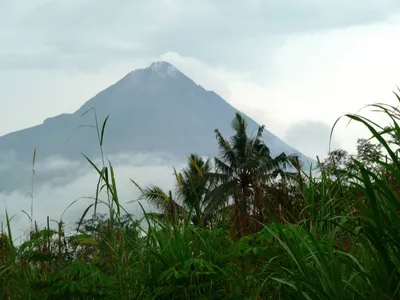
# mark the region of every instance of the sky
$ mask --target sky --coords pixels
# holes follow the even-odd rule
[[[0,112],[0,135],[42,123],[46,118],[75,111],[86,101],[134,69],[145,67],[155,61],[166,60],[206,89],[213,90],[237,108],[251,116],[280,138],[310,157],[323,156],[328,152],[330,130],[336,119],[345,113],[356,112],[365,105],[376,102],[396,104],[393,92],[400,83],[400,1],[396,0],[249,0],[245,1],[211,0],[188,1],[184,0],[113,1],[97,0],[0,0],[0,103],[3,108]],[[363,132],[362,128],[341,122],[334,134],[333,147],[354,150],[355,139]],[[26,196],[20,191],[16,191],[15,195]]]

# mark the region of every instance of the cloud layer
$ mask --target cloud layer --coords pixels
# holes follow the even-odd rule
[[[95,170],[88,165],[84,165],[79,162],[66,160],[60,157],[54,157],[38,163],[36,170],[36,178],[39,179],[48,172],[57,169],[57,177],[42,183],[33,185],[33,219],[37,221],[40,226],[45,226],[47,217],[58,222],[62,215],[68,231],[74,229],[74,222],[78,221],[87,206],[93,203],[96,192],[96,187],[98,176]],[[136,181],[142,188],[150,184],[155,184],[167,190],[174,188],[173,173],[173,166],[179,170],[183,167],[183,163],[164,155],[153,155],[124,153],[108,157],[115,169],[118,190],[120,201],[126,210],[133,214],[135,218],[140,219],[143,215],[142,211],[136,200],[140,198],[140,192],[130,179]],[[30,215],[31,205],[30,189],[26,190],[16,190],[10,193],[0,193],[0,222],[6,225],[5,208],[12,217],[12,228],[14,237],[24,236],[25,232],[30,226],[29,218],[21,211],[23,210]],[[146,210],[155,209],[148,205],[146,201],[140,201]],[[108,201],[104,193],[99,198],[103,201]],[[100,212],[106,212],[106,206],[100,206]],[[29,173],[20,176],[30,177]],[[100,159],[95,159],[96,163],[100,163]],[[74,204],[65,212],[68,206]],[[52,226],[56,225],[52,221]]]
[[[112,2],[86,1],[18,1],[1,4],[0,15],[0,35],[6,42],[0,51],[0,69],[57,69],[62,67],[96,70],[119,61],[136,57],[157,56],[169,51],[178,52],[185,56],[190,55],[215,65],[224,65],[236,69],[258,64],[253,55],[248,55],[249,50],[259,57],[265,51],[265,47],[259,49],[258,44],[270,45],[284,43],[283,37],[288,34],[310,32],[329,29],[335,29],[384,21],[400,10],[400,4],[397,0],[365,1],[356,0],[351,2],[343,0],[317,1],[308,1],[292,0],[283,2],[275,0],[261,1],[249,1],[233,4],[228,0],[218,1],[204,0],[191,3],[181,0],[157,0],[141,2],[121,1],[117,4]],[[236,51],[226,51],[234,47]]]

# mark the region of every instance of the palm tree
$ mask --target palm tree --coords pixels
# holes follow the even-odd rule
[[[232,127],[236,133],[228,140],[223,137],[217,128],[215,131],[220,152],[219,157],[215,158],[216,175],[222,181],[221,185],[227,194],[233,198],[235,214],[239,222],[237,227],[239,236],[243,235],[244,225],[244,217],[250,214],[251,199],[253,199],[253,215],[256,216],[256,211],[260,212],[258,218],[262,218],[260,206],[261,206],[261,196],[260,189],[275,179],[280,175],[283,179],[288,175],[284,169],[289,165],[293,164],[295,157],[287,155],[283,153],[274,158],[271,157],[269,148],[265,144],[262,138],[264,127],[260,125],[255,136],[249,137],[246,132],[247,128],[247,123],[243,116],[237,113],[232,122]]]
[[[212,221],[212,217],[218,208],[220,208],[224,203],[224,197],[216,192],[218,185],[218,177],[210,176],[213,172],[212,160],[209,158],[204,160],[199,156],[195,154],[191,154],[188,159],[188,165],[176,176],[177,186],[176,192],[181,198],[186,208],[194,212],[192,220],[195,225],[203,226]]]
[[[199,226],[204,226],[212,221],[212,217],[217,209],[224,204],[224,196],[217,193],[217,189],[218,178],[208,175],[212,173],[212,163],[211,159],[204,159],[195,154],[191,154],[188,158],[188,164],[179,174],[174,168],[174,172],[176,183],[175,198],[170,190],[168,194],[159,187],[152,185],[142,190],[142,197],[162,211],[159,216],[172,222],[176,221],[176,217],[181,220],[188,216],[193,224]]]

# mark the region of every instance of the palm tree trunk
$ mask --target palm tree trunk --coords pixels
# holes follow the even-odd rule
[[[237,239],[241,238],[242,234],[242,227],[243,227],[241,215],[239,201],[236,195],[234,197],[234,218],[236,226],[235,225],[236,231],[236,235]]]
[[[168,213],[171,224],[175,224],[175,220],[177,211],[175,206],[174,205],[172,196],[172,192],[170,191],[169,191],[169,202]]]
[[[240,204],[239,209],[239,220],[240,224],[239,225],[240,232],[240,236],[241,238],[244,234],[245,226],[244,218],[247,214],[247,203],[249,196],[249,188],[247,184],[242,186],[242,191],[243,197],[239,203]]]
[[[253,216],[256,220],[255,230],[258,231],[260,228],[260,223],[264,222],[263,221],[263,216],[261,204],[261,188],[258,184],[255,188],[254,193],[254,207]]]

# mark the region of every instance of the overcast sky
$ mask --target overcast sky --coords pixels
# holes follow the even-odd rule
[[[336,118],[345,112],[354,112],[365,104],[378,101],[395,103],[392,92],[400,81],[400,0],[248,0],[244,1],[184,0],[113,1],[97,0],[0,0],[0,102],[2,106],[0,113],[0,135],[41,123],[45,118],[67,112],[73,112],[87,100],[134,69],[146,66],[156,60],[167,60],[205,88],[214,90],[233,105],[247,113],[274,133],[310,156],[321,155],[327,148],[329,130]],[[337,132],[337,146],[351,149],[356,133],[342,129]]]

